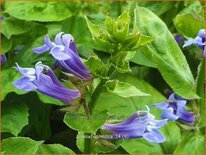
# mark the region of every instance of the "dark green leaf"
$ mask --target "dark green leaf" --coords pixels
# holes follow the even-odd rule
[[[2,22],[2,33],[8,38],[6,39],[10,39],[10,38],[12,35],[16,35],[24,33],[28,31],[34,27],[34,23],[21,20],[13,18],[14,17],[6,17]]]
[[[29,21],[37,21],[46,22],[57,21],[61,21],[72,16],[72,13],[66,3],[67,2],[60,2],[62,3],[56,2],[6,2],[5,5],[5,12],[16,18]]]
[[[152,43],[146,46],[143,46],[141,49],[148,58],[156,64],[158,69],[161,73],[166,82],[170,85],[174,92],[183,97],[189,99],[195,99],[199,97],[195,94],[194,85],[194,80],[192,75],[188,64],[185,58],[178,45],[175,41],[172,35],[169,31],[166,25],[153,13],[147,9],[138,6],[135,10],[135,21],[134,23],[139,31],[144,34],[150,36],[154,36],[154,39]]]
[[[1,43],[2,48],[1,46],[2,50],[2,54],[6,53],[7,52],[11,49],[13,41],[13,38],[8,39],[3,35],[1,35],[1,37],[2,45]]]
[[[35,154],[40,144],[44,142],[42,141],[35,141],[29,138],[23,137],[10,137],[12,138],[4,139],[2,142],[2,151],[6,154]]]
[[[1,132],[9,132],[16,136],[20,133],[23,127],[28,124],[28,117],[29,115],[28,111],[28,107],[23,103],[6,103],[2,104],[2,125]]]

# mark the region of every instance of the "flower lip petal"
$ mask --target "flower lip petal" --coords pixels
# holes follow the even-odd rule
[[[45,44],[51,49],[52,48],[56,45],[52,42],[51,41],[48,35],[46,35],[44,39]]]
[[[32,68],[21,68],[16,62],[16,67],[14,68],[22,74],[22,75],[27,77],[31,79],[29,80],[33,80],[37,78],[35,76],[36,70]]]
[[[70,43],[74,40],[72,35],[70,34],[64,34],[62,37],[62,41],[67,48],[70,48]]]
[[[40,54],[45,52],[48,51],[49,51],[50,48],[45,44],[45,45],[35,48],[31,49],[35,52],[34,53]]]
[[[154,128],[152,129],[151,130],[151,131],[146,132],[142,135],[144,139],[145,139],[153,143],[161,143],[165,141],[166,141],[165,137],[162,135],[160,131]]]
[[[205,38],[206,33],[205,35],[205,29],[201,29],[200,31],[199,29],[198,35],[199,37],[204,38]]]
[[[179,118],[175,113],[174,115],[174,111],[173,108],[169,107],[170,108],[165,109],[161,115],[161,118],[164,119],[173,120],[177,120]]]
[[[183,48],[184,48],[193,44],[194,43],[194,39],[192,38],[189,39],[184,43]]]
[[[56,59],[60,61],[64,61],[70,59],[71,57],[67,54],[65,53],[63,48],[58,46],[54,47],[53,47],[50,52],[51,55]]]
[[[27,77],[23,77],[19,79],[14,82],[13,84],[15,87],[24,91],[30,91],[38,89],[38,87],[30,80],[31,79]]]

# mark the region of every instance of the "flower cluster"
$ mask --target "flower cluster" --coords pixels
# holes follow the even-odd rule
[[[206,47],[205,49],[206,41],[205,43],[206,40],[205,39],[206,33],[204,29],[201,29],[198,33],[197,37],[193,39],[194,38],[191,38],[185,42],[185,45],[184,43],[183,48],[189,46],[193,44],[199,47],[203,52],[203,57],[206,57]]]

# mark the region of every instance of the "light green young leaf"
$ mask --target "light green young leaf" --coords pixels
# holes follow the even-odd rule
[[[174,20],[174,24],[176,28],[179,32],[187,37],[195,37],[200,29],[203,29],[205,24],[203,15],[204,17],[204,10],[200,2],[198,1],[194,2],[192,2],[188,7],[184,9],[178,14],[176,16]]]
[[[128,83],[117,81],[119,80],[111,80],[107,82],[106,83],[105,85],[109,93],[125,98],[136,96],[147,96],[150,94],[147,94],[141,91],[134,86]]]
[[[66,113],[65,117],[64,118],[64,123],[71,128],[80,132],[89,133],[94,133],[105,123],[107,116],[107,111],[103,111],[100,113],[95,113],[88,119],[85,115],[85,114],[78,112],[71,112]]]
[[[90,71],[94,76],[101,77],[105,77],[108,69],[104,63],[95,55],[96,56],[92,56],[86,61],[85,62],[86,66],[88,67]]]
[[[75,154],[72,150],[68,148],[63,146],[64,145],[58,144],[41,144],[38,149],[36,153],[37,154]]]
[[[135,10],[135,20],[134,24],[139,31],[143,34],[154,37],[154,40],[148,45],[141,48],[144,55],[151,59],[157,66],[157,68],[160,72],[165,80],[173,90],[174,92],[183,97],[189,99],[195,99],[199,97],[195,94],[194,85],[194,80],[188,64],[185,58],[178,45],[175,41],[172,35],[169,31],[167,27],[161,19],[160,19],[153,13],[147,9],[138,6]]]
[[[34,2],[6,2],[5,5],[5,12],[16,18],[28,21],[37,21],[44,22],[61,21],[72,16],[73,14],[70,10],[69,6],[65,3],[53,2],[41,2],[38,1]]]
[[[9,103],[3,103],[1,109],[2,107],[2,125],[1,132],[7,132],[11,133],[16,136],[21,132],[22,128],[28,124],[28,118],[29,114],[28,111],[28,107],[23,103],[17,103],[13,104]]]
[[[40,145],[44,142],[42,141],[35,141],[29,138],[23,137],[10,137],[12,138],[4,139],[2,142],[2,151],[6,154],[35,154],[39,146]]]

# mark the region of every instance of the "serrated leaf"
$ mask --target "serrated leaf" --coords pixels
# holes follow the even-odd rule
[[[41,144],[38,149],[36,153],[39,154],[75,154],[72,150],[60,144]]]
[[[21,132],[22,128],[28,124],[28,118],[29,114],[28,111],[28,107],[23,103],[5,103],[3,104],[2,105],[2,125],[1,132],[7,132],[11,133],[16,136]]]
[[[16,18],[28,21],[37,21],[44,22],[61,21],[72,16],[73,15],[69,8],[65,2],[60,3],[58,2],[6,2],[5,5],[5,12]]]
[[[119,80],[109,80],[111,81],[107,81],[105,85],[109,93],[110,92],[112,94],[125,98],[136,96],[147,96],[150,94],[147,94],[141,91],[134,86],[128,83],[117,81]]]
[[[40,144],[44,142],[42,141],[35,141],[29,138],[23,137],[10,137],[12,138],[4,139],[2,142],[2,151],[6,154],[35,154]]]
[[[103,111],[100,113],[95,113],[89,118],[86,117],[85,114],[78,112],[73,112],[69,113],[71,112],[66,113],[65,117],[64,118],[64,123],[71,128],[80,132],[89,133],[94,133],[105,123],[107,116],[107,111]]]
[[[135,20],[134,25],[136,25],[139,31],[144,34],[150,36],[154,36],[154,40],[148,45],[141,48],[144,54],[154,62],[157,66],[157,68],[160,72],[165,80],[173,90],[174,92],[183,97],[189,99],[194,99],[198,98],[194,90],[194,80],[188,64],[185,58],[178,45],[175,41],[172,35],[169,31],[167,27],[161,19],[160,19],[153,13],[147,9],[138,6],[135,10]]]
[[[92,74],[97,77],[105,77],[108,69],[105,64],[100,60],[102,59],[100,59],[96,56],[92,56],[86,61],[85,62],[86,66],[87,66]]]

